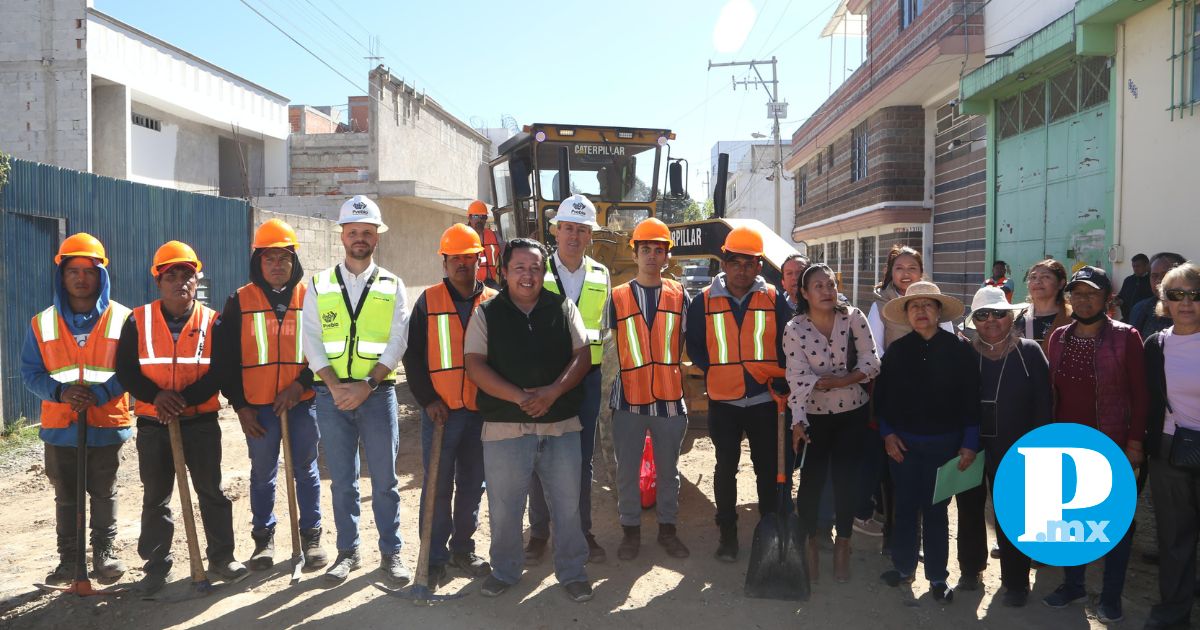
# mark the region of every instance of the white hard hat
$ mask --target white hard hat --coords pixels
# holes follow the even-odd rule
[[[556,224],[560,222],[572,222],[587,225],[594,229],[598,229],[600,227],[596,220],[597,211],[592,202],[586,197],[578,193],[562,201],[551,223]]]
[[[387,232],[388,227],[383,223],[380,209],[374,201],[362,195],[357,195],[344,202],[341,206],[337,223],[339,226],[348,223],[364,223],[377,225],[379,233]]]

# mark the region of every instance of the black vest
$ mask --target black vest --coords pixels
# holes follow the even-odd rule
[[[487,364],[507,381],[519,387],[528,388],[550,385],[563,373],[574,354],[565,300],[543,288],[537,304],[528,316],[513,304],[506,289],[502,291],[495,298],[481,305],[488,329]],[[557,399],[546,414],[536,419],[529,416],[516,404],[493,397],[480,389],[476,403],[484,420],[490,422],[543,423],[555,422],[579,415],[585,392],[581,383]]]

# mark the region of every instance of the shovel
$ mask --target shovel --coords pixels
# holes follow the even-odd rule
[[[461,592],[453,594],[434,594],[436,584],[430,585],[429,578],[430,546],[434,516],[440,460],[444,431],[444,424],[432,422],[434,429],[432,438],[430,462],[426,479],[426,490],[422,508],[423,514],[420,536],[420,549],[416,574],[412,585],[407,591],[384,589],[388,593],[397,597],[410,600],[417,605],[431,605],[437,602],[461,598],[465,593]]]
[[[777,482],[778,491],[777,510],[762,517],[754,532],[744,592],[747,597],[799,601],[807,600],[811,592],[805,553],[806,535],[802,533],[801,523],[793,505],[788,484],[789,476],[785,469],[785,400],[772,389],[768,389],[776,402],[778,411]],[[802,455],[801,469],[807,448],[807,443]]]
[[[288,413],[286,409],[280,414],[281,438],[285,471],[285,484],[287,491],[292,549],[292,564],[291,585],[299,582],[305,563],[301,542],[299,529],[297,501],[288,422]]]
[[[76,524],[76,575],[73,583],[68,586],[61,586],[38,583],[34,586],[42,591],[71,593],[81,597],[115,595],[125,592],[127,589],[120,587],[112,587],[98,590],[93,587],[88,576],[86,557],[87,543],[86,515],[87,459],[87,410],[78,412],[76,420],[77,427]]]

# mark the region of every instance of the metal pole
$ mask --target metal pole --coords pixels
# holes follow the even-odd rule
[[[781,187],[783,175],[783,160],[778,109],[773,110],[773,131],[776,148],[776,166],[774,173],[775,232],[782,237],[782,220]],[[773,90],[772,99],[773,103],[778,103],[778,84],[776,70],[777,59],[773,56],[771,62],[773,75],[772,80]]]

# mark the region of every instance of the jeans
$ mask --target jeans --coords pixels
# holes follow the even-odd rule
[[[590,535],[592,523],[591,514],[591,491],[593,476],[593,456],[595,448],[596,431],[601,401],[601,369],[591,369],[583,381],[585,395],[579,413],[582,430],[579,435],[581,455],[579,510],[579,519],[583,534]],[[535,476],[531,480],[529,492],[529,517],[531,538],[549,539],[551,515],[545,495],[542,481]]]
[[[1104,563],[1100,603],[1111,605],[1120,605],[1128,565],[1132,549],[1132,539],[1135,529],[1132,524],[1125,535],[1103,559]],[[1085,589],[1086,565],[1064,567],[1064,585],[1077,589],[1082,593]],[[1156,512],[1162,507],[1156,506]]]
[[[138,551],[147,574],[166,574],[173,564],[171,549],[174,530],[170,501],[176,484],[174,463],[168,428],[153,421],[139,423],[136,439],[140,477],[144,490]],[[185,463],[197,496],[207,546],[205,555],[212,561],[233,558],[234,540],[232,517],[232,503],[221,490],[221,430],[214,413],[211,418],[199,418],[180,422]]]
[[[1196,569],[1196,548],[1200,523],[1200,475],[1171,466],[1164,457],[1170,450],[1172,436],[1163,435],[1162,457],[1152,457],[1149,462],[1151,470],[1149,479],[1155,507],[1159,556],[1159,577],[1160,602],[1151,608],[1150,618],[1166,625],[1188,625],[1193,604]]]
[[[687,426],[687,415],[664,417],[640,415],[617,409],[613,413],[612,431],[617,467],[618,510],[621,526],[639,526],[642,511],[639,480],[647,430],[651,435],[656,476],[656,514],[659,525],[677,523],[680,482],[677,465]]]
[[[313,529],[321,526],[320,499],[320,482],[317,459],[320,434],[313,413],[313,400],[299,402],[288,413],[288,426],[299,516],[298,520],[300,529]],[[246,437],[251,467],[250,482],[250,500],[253,529],[273,529],[276,524],[274,509],[282,437],[280,418],[274,413],[271,405],[256,406],[258,421],[267,432],[263,437]]]
[[[709,406],[709,434],[715,449],[716,460],[713,480],[716,505],[716,523],[719,527],[736,525],[737,519],[737,482],[736,477],[742,450],[741,443],[743,435],[748,438],[756,481],[759,514],[774,513],[777,509],[778,492],[776,487],[778,434],[777,429],[777,410],[774,401],[743,408],[714,401]]]
[[[119,466],[121,443],[107,446],[88,447],[86,454],[86,495],[90,498],[89,509],[91,535],[90,539],[93,547],[102,542],[110,542],[116,538],[116,500],[117,496],[116,477]],[[60,556],[73,556],[77,551],[76,512],[77,508],[77,447],[65,447],[46,444],[44,448],[44,459],[46,473],[55,492],[57,548]]]
[[[336,531],[336,543],[338,551],[350,551],[358,548],[360,543],[358,527],[361,506],[359,488],[360,465],[359,446],[363,447],[372,487],[371,504],[379,539],[378,546],[382,554],[398,554],[403,544],[399,529],[400,501],[396,471],[396,459],[398,448],[398,431],[397,408],[394,387],[387,385],[380,386],[356,409],[348,411],[338,410],[327,387],[316,384],[316,413],[325,456],[331,479],[331,491]]]
[[[482,418],[477,412],[462,409],[451,411],[444,425],[438,473],[436,478],[434,510],[431,532],[429,561],[431,566],[446,565],[452,553],[472,553],[476,550],[473,536],[479,525],[480,502],[484,491],[484,473],[483,448],[481,440]],[[433,438],[434,424],[426,413],[421,412],[421,445],[425,479],[428,480]],[[422,483],[420,505],[424,506],[428,484]],[[422,508],[419,521],[422,531],[425,525],[426,514]]]
[[[516,438],[483,442],[483,450],[491,532],[490,552],[493,577],[507,584],[515,584],[520,578],[525,562],[522,541],[522,522],[532,477],[539,478],[545,490],[555,535],[554,554],[555,574],[561,585],[588,580],[584,566],[588,556],[588,547],[579,524],[579,477],[576,473],[580,465],[579,431],[556,437],[526,435]]]
[[[957,433],[934,436],[921,436],[917,439],[901,437],[907,448],[900,463],[890,459],[890,468],[895,488],[895,514],[891,542],[891,555],[894,568],[904,576],[914,575],[918,559],[918,514],[922,519],[921,527],[924,553],[925,577],[932,583],[945,583],[948,576],[948,500],[932,504],[937,469],[956,456],[963,438]]]
[[[868,416],[868,409],[866,405],[857,409],[837,414],[811,415],[808,433],[812,440],[808,447],[806,468],[797,491],[797,509],[805,532],[812,537],[818,530],[819,508],[828,487],[832,485],[832,498],[835,504],[835,525],[838,538],[850,538],[852,531],[853,518],[858,496],[861,449]]]

